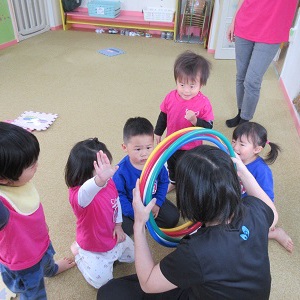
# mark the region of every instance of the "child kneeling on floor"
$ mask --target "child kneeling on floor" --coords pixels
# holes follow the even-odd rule
[[[235,151],[250,172],[254,177],[260,186],[274,203],[274,188],[272,172],[268,165],[274,163],[281,149],[278,145],[268,140],[266,129],[260,124],[253,122],[246,122],[239,125],[234,129],[232,137],[232,145]],[[293,241],[283,228],[275,226],[269,229],[269,239],[274,239],[289,252],[293,252]],[[265,158],[261,158],[260,154],[267,145],[271,148]],[[243,189],[242,193],[243,193],[242,197],[247,197],[247,191]]]
[[[104,143],[100,142],[97,138],[93,138],[78,142],[71,150],[65,169],[65,179],[66,183],[69,188],[69,200],[77,220],[76,225],[76,240],[71,247],[72,252],[75,256],[75,260],[78,268],[88,283],[97,289],[113,278],[113,265],[116,260],[129,263],[134,262],[134,244],[130,237],[125,234],[122,228],[122,211],[117,190],[113,181],[111,178],[118,168],[111,165],[112,158],[111,154]]]

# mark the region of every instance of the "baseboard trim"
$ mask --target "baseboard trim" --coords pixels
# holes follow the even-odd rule
[[[0,50],[11,46],[16,44],[19,42],[17,40],[13,40],[13,41],[8,42],[0,45]]]
[[[59,26],[50,27],[51,32],[52,31],[61,30],[63,29],[63,25],[59,25]]]

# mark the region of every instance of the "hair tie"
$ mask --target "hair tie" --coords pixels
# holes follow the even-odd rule
[[[266,144],[270,144],[270,141],[268,140],[267,139]]]

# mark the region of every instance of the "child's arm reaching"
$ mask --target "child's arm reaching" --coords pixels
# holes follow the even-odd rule
[[[101,149],[97,154],[97,161],[94,161],[94,165],[96,176],[86,181],[80,188],[78,194],[78,203],[82,208],[87,207],[91,203],[95,196],[101,189],[105,187],[107,182],[113,175],[118,168],[118,166],[112,166],[110,162],[105,153]]]
[[[246,167],[241,160],[238,155],[235,155],[237,156],[232,158],[233,162],[236,164],[238,175],[242,182],[246,190],[248,195],[253,196],[261,200],[273,210],[274,216],[273,224],[269,227],[271,228],[275,226],[278,220],[278,214],[274,204],[267,194],[266,194],[257,182],[256,180]]]
[[[127,182],[126,181],[126,176],[119,171],[113,176],[113,180],[115,184],[118,191],[120,202],[122,207],[122,211],[123,215],[132,219],[133,221],[134,217],[134,213],[132,205],[132,199],[130,199],[130,195],[128,193],[128,189],[129,191],[130,187],[126,187]]]
[[[154,135],[155,141],[158,145],[160,143],[162,134],[163,134],[167,126],[167,114],[161,111],[159,116],[154,130]]]
[[[206,121],[202,119],[198,118],[197,117],[197,122],[195,126],[200,127],[211,129],[213,128],[213,121]]]
[[[160,172],[157,178],[156,183],[156,190],[152,197],[156,198],[156,203],[153,208],[152,211],[154,217],[155,219],[158,215],[160,208],[163,204],[165,201],[169,183],[168,173],[165,167],[163,167]]]
[[[159,135],[154,134],[155,143],[158,145],[161,141],[161,136]]]

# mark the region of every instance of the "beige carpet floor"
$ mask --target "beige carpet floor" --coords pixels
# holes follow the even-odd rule
[[[175,87],[173,76],[173,64],[176,56],[186,49],[193,50],[209,59],[213,66],[212,73],[203,91],[211,100],[215,114],[214,129],[219,131],[230,139],[233,130],[226,128],[224,121],[236,114],[235,93],[235,61],[214,60],[200,45],[181,43],[153,38],[131,37],[116,35],[98,35],[94,32],[64,31],[51,31],[23,41],[16,45],[0,51],[0,120],[14,119],[27,110],[58,114],[58,118],[47,131],[35,132],[40,142],[41,152],[38,171],[34,181],[40,193],[57,258],[71,255],[70,246],[75,237],[75,219],[68,201],[67,188],[64,182],[64,168],[71,147],[80,140],[92,137],[97,137],[106,144],[113,154],[114,162],[117,163],[124,155],[121,148],[123,126],[128,117],[144,116],[155,124],[159,111],[159,106],[165,95]],[[272,65],[265,75],[261,92],[261,97],[254,120],[265,126],[269,134],[269,140],[280,144],[283,150],[278,159],[272,167],[275,180],[276,205],[279,212],[279,224],[294,238],[295,252],[291,255],[275,242],[271,241],[269,247],[272,277],[271,300],[300,299],[300,251],[299,218],[300,214],[299,189],[300,143],[296,130],[279,86],[277,77]],[[49,300],[88,299],[96,299],[96,290],[88,285],[76,267],[54,278],[46,279],[46,286]],[[154,257],[157,261],[172,250],[159,246],[150,236],[149,241]],[[113,271],[116,277],[133,273],[134,265],[118,264]],[[103,56],[97,51],[109,47],[115,47],[124,50],[125,54],[113,57]]]

